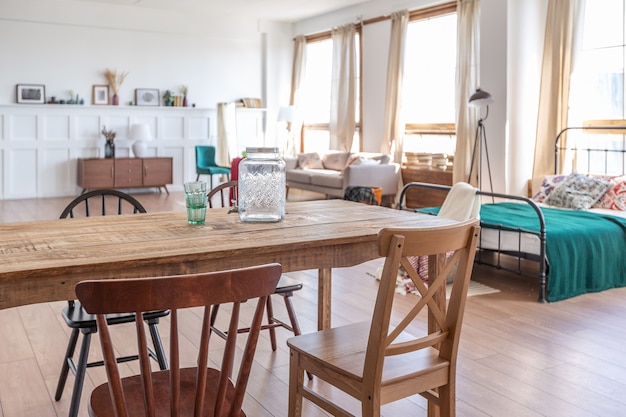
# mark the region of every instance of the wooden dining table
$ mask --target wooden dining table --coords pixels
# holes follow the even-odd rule
[[[285,219],[277,223],[245,223],[240,221],[237,214],[221,208],[207,210],[205,225],[188,225],[185,211],[13,223],[0,224],[0,309],[29,304],[71,299],[75,298],[74,286],[84,279],[110,279],[187,274],[244,267],[274,262],[281,263],[284,272],[314,269],[319,270],[318,305],[318,329],[331,327],[331,268],[352,266],[380,257],[377,248],[377,234],[384,227],[429,227],[452,223],[439,217],[340,200],[319,200],[314,201],[287,203]]]

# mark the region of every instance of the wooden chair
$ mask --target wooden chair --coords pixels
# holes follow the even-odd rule
[[[321,394],[303,384],[303,372],[308,371],[360,401],[363,416],[380,416],[381,405],[419,393],[429,400],[429,409],[436,410],[432,405],[437,405],[442,416],[455,416],[455,379],[457,354],[463,314],[479,230],[476,219],[448,226],[416,229],[383,229],[378,236],[379,254],[386,258],[371,322],[360,323],[291,338],[287,341],[291,353],[289,387],[289,417],[300,417],[302,412],[302,398],[306,398],[334,416],[352,416],[349,412],[331,401],[332,396]],[[391,318],[396,278],[400,264],[404,267],[420,292],[421,297],[415,297],[415,306],[403,316]],[[430,284],[426,287],[406,257],[429,255],[439,263],[440,268],[433,267]],[[411,324],[423,309],[429,316],[429,331],[422,330],[422,337],[410,336],[420,332],[419,327]],[[454,275],[451,297],[447,306],[445,299],[446,277]],[[454,250],[454,255],[448,258],[441,255]]]
[[[232,180],[221,184],[213,188],[211,188],[207,194],[209,208],[213,208],[213,204],[212,199],[218,194],[219,194],[221,206],[219,207],[225,207],[232,206],[236,210],[237,206],[238,188],[238,183],[236,180]],[[225,192],[227,196],[225,201]]]
[[[162,416],[178,416],[182,417],[201,416],[245,416],[241,408],[253,360],[266,300],[273,291],[281,273],[281,267],[278,263],[263,266],[217,272],[177,276],[112,280],[84,281],[75,286],[77,297],[89,313],[96,314],[100,338],[109,382],[96,387],[92,393],[89,412],[91,417]],[[140,374],[122,378],[114,354],[114,348],[106,318],[107,314],[135,311],[138,318],[144,311],[171,310],[170,327],[170,358],[171,366],[169,370],[152,371],[146,349],[146,333],[141,320],[136,320],[138,353],[140,357]],[[204,307],[196,368],[180,368],[179,329],[179,309]],[[220,369],[208,368],[210,330],[209,317],[210,305],[233,303],[229,335],[223,349]],[[250,332],[242,354],[236,353],[237,327],[239,323],[240,306],[243,301],[258,298],[254,314],[250,322]],[[236,383],[228,377],[234,368],[235,356],[241,356]],[[210,357],[215,360],[216,349]]]
[[[213,146],[207,146],[197,145],[195,148],[197,181],[201,175],[209,175],[210,181],[210,188],[213,188],[213,175],[220,174],[226,175],[229,180],[231,171],[229,167],[218,166],[215,158],[216,152],[216,148]]]
[[[70,300],[67,306],[62,311],[62,315],[67,325],[72,329],[55,394],[55,400],[59,402],[63,393],[69,371],[71,369],[75,377],[69,413],[69,417],[75,417],[78,413],[83,386],[87,368],[104,365],[104,361],[88,362],[88,356],[92,334],[97,332],[96,318],[84,310],[80,303]],[[147,213],[145,209],[134,197],[120,191],[107,189],[89,191],[81,195],[68,204],[59,218],[89,217],[98,215]],[[159,319],[170,314],[165,310],[146,313],[143,318],[148,324],[154,348],[149,348],[149,355],[157,361],[161,369],[167,369],[167,362],[158,329]],[[107,316],[108,323],[112,325],[133,322],[135,318],[134,314],[127,313]],[[83,336],[77,363],[73,358],[80,332]],[[123,362],[139,359],[136,355],[118,357],[118,361]]]
[[[298,281],[283,275],[280,279],[274,293],[283,297],[289,320],[289,324],[275,317],[271,297],[267,298],[267,324],[262,325],[261,330],[269,330],[272,350],[276,352],[277,346],[275,328],[282,327],[290,331],[296,336],[301,334],[301,332],[294,307],[291,298],[294,292],[302,289],[303,285]],[[229,197],[234,206],[234,211],[236,212],[237,203],[238,181],[230,181],[219,185],[209,191],[207,195],[209,203],[209,207],[213,208],[211,201],[219,192],[220,196],[221,207],[226,207],[224,198],[224,194],[228,192]],[[211,328],[221,337],[225,339],[227,334],[215,326],[215,323],[219,309],[219,305],[214,305],[211,317]],[[245,328],[240,328],[237,332],[242,333],[249,331]]]

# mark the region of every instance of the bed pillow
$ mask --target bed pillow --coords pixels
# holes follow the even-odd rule
[[[298,166],[303,169],[323,169],[324,167],[321,159],[317,151],[312,153],[307,153],[299,154],[297,158],[298,158]]]
[[[549,175],[544,177],[543,181],[537,193],[533,195],[532,199],[537,202],[543,202],[557,186],[563,182],[567,175]]]
[[[544,202],[549,205],[565,208],[569,208],[577,210],[587,210],[593,206],[604,194],[610,188],[611,184],[607,181],[576,173],[572,173],[565,178],[562,183],[552,190]]]
[[[611,185],[607,191],[591,208],[600,208],[614,210],[626,211],[626,176],[611,177],[609,181]]]

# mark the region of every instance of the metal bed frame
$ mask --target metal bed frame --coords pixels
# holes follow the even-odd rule
[[[549,276],[549,265],[546,256],[546,235],[545,220],[542,212],[538,205],[531,198],[483,191],[478,190],[478,195],[500,201],[512,200],[527,204],[536,212],[539,224],[539,231],[510,227],[499,224],[486,223],[481,220],[481,227],[498,231],[498,247],[501,247],[502,232],[513,232],[518,234],[517,250],[504,250],[485,248],[481,246],[482,236],[479,238],[478,249],[475,260],[477,264],[485,265],[535,279],[539,286],[538,302],[547,302],[547,287]],[[626,174],[626,151],[623,140],[621,149],[606,149],[589,147],[567,146],[561,144],[561,140],[568,131],[575,130],[591,130],[606,131],[605,133],[625,132],[615,134],[626,134],[626,126],[589,126],[580,127],[569,127],[562,130],[555,139],[555,174],[557,174],[559,163],[559,156],[565,152],[569,151],[576,155],[587,155],[587,174],[590,174],[592,163],[592,156],[599,153],[604,155],[604,174],[608,174],[608,156],[615,153],[622,154],[621,176]],[[401,192],[398,209],[418,210],[403,207],[406,194],[411,188],[418,187],[440,190],[450,190],[452,186],[416,182],[406,183]],[[539,255],[522,251],[522,234],[528,234],[536,236],[539,241]],[[525,261],[537,262],[539,272],[533,273],[522,267]],[[512,264],[511,259],[516,260]]]

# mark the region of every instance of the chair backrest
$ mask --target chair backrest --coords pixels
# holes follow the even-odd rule
[[[221,207],[226,207],[230,205],[237,207],[238,195],[238,181],[232,180],[221,184],[217,186],[210,190],[207,194],[208,203],[210,208],[213,208],[213,204],[212,200],[218,193],[220,196]],[[228,192],[228,197],[225,201],[224,194]]]
[[[213,146],[198,145],[195,147],[196,161],[196,166],[202,167],[206,167],[217,166],[216,159],[215,160],[216,154],[216,148]]]
[[[69,203],[63,211],[59,218],[88,217],[92,215],[124,214],[147,213],[142,204],[133,197],[121,191],[109,189],[100,189],[91,191],[82,194]]]
[[[135,411],[138,415],[155,416],[155,408],[171,410],[171,415],[202,415],[203,407],[214,407],[214,412],[207,414],[218,416],[239,416],[258,338],[267,297],[273,293],[281,274],[282,267],[278,263],[227,271],[177,276],[112,280],[83,281],[76,286],[76,294],[86,311],[97,316],[97,322],[109,384],[108,388],[119,417],[127,416]],[[128,384],[122,384],[105,314],[128,312],[136,312],[138,351],[140,357],[141,383],[134,387],[134,397]],[[170,370],[151,372],[146,346],[146,336],[140,314],[147,311],[171,309],[170,332]],[[181,381],[188,372],[180,368],[178,321],[179,309],[204,307],[204,313],[196,368],[187,368],[191,373],[193,383],[191,387]],[[233,303],[228,336],[223,352],[220,371],[208,367],[211,305]],[[238,375],[234,388],[229,376],[233,370],[240,306],[243,301],[259,299],[250,326],[251,330],[241,357]],[[138,393],[140,401],[131,401]]]
[[[478,220],[470,220],[447,226],[429,228],[403,229],[398,228],[381,230],[378,236],[379,255],[386,257],[374,309],[364,367],[364,383],[374,386],[381,381],[384,357],[412,352],[426,348],[433,347],[438,349],[440,357],[450,361],[450,366],[454,369],[458,347],[461,326],[479,230]],[[390,326],[390,322],[397,276],[400,265],[404,268],[419,292],[415,304],[411,310],[399,320],[396,326]],[[439,263],[429,272],[429,286],[425,285],[408,258],[415,256],[428,256]],[[422,311],[428,311],[430,319],[435,325],[420,337],[410,337],[407,341],[406,334],[417,334],[413,326],[409,332],[403,333]],[[446,306],[445,294],[447,276],[453,275],[452,292],[449,302]],[[450,257],[445,255],[454,252]]]

